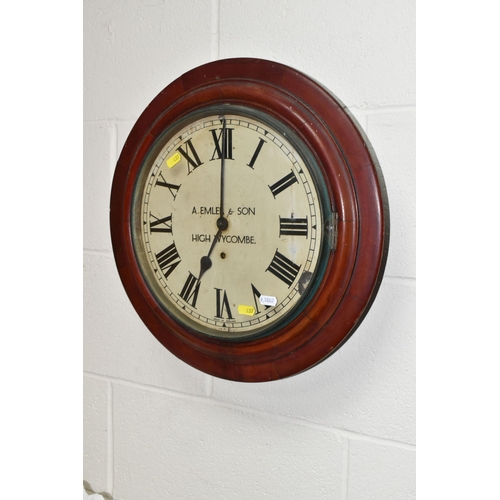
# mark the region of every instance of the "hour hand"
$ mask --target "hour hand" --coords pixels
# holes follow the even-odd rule
[[[212,267],[212,262],[210,256],[214,248],[216,243],[219,239],[221,233],[223,229],[219,223],[220,220],[224,220],[226,223],[225,227],[227,227],[227,221],[222,218],[218,220],[217,224],[219,228],[217,233],[215,236],[207,255],[202,257],[200,261],[200,271],[198,279],[200,281],[203,275],[206,271]]]
[[[207,255],[208,256],[203,256],[200,261],[200,271],[198,279],[199,282],[206,271],[212,267],[212,262],[209,256]]]

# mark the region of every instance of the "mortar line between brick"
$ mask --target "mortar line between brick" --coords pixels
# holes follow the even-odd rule
[[[83,254],[86,255],[102,256],[107,257],[113,258],[113,254],[112,250],[100,249],[91,249],[83,247]]]
[[[112,123],[112,127],[110,141],[110,158],[111,180],[113,176],[120,152],[118,150],[118,128],[117,124],[114,120]]]
[[[210,398],[212,396],[213,392],[213,377],[208,375],[206,375],[205,378],[205,393],[206,397]]]
[[[117,378],[98,374],[92,372],[84,371],[84,375],[99,380],[111,381],[116,385],[140,389],[163,395],[192,401],[213,406],[217,406],[257,416],[270,418],[276,421],[285,422],[314,429],[325,432],[354,441],[361,441],[413,451],[416,451],[416,445],[411,444],[389,439],[337,428],[296,417],[291,417],[253,408],[246,406],[219,400],[202,395],[189,394],[142,383]]]
[[[387,283],[393,283],[400,284],[402,283],[410,285],[410,284],[415,286],[416,284],[416,278],[403,276],[384,276],[383,279],[382,283],[386,282]]]
[[[358,108],[355,106],[349,107],[349,110],[365,116],[379,114],[413,112],[417,109],[415,105],[384,105],[379,107],[371,108]]]
[[[343,472],[341,488],[341,500],[348,500],[348,487],[349,467],[349,463],[350,443],[349,439],[345,439],[343,451]]]
[[[114,492],[114,436],[113,413],[113,385],[111,381],[108,381],[108,401],[107,424],[107,491],[113,498]]]
[[[212,0],[212,8],[211,31],[211,56],[212,60],[218,60],[220,56],[220,0]]]

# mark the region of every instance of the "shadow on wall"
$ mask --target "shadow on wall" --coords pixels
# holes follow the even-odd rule
[[[83,500],[113,500],[112,496],[109,494],[105,492],[97,493],[93,491],[91,487],[87,481],[83,481]]]

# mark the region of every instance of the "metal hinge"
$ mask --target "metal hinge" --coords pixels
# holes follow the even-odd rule
[[[331,219],[327,222],[326,231],[328,240],[330,244],[331,251],[333,252],[337,249],[338,229],[338,213],[333,210]]]

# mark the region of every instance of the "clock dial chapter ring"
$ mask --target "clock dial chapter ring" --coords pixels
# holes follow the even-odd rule
[[[309,190],[313,187],[312,179],[307,177],[308,175],[297,162],[296,154],[289,150],[290,145],[285,146],[284,143],[271,133],[266,131],[270,135],[266,136],[268,143],[275,142],[274,147],[278,156],[273,160],[274,163],[267,168],[266,176],[263,181],[259,178],[264,174],[256,172],[249,166],[256,155],[254,151],[255,147],[252,142],[251,148],[245,153],[247,157],[246,163],[229,158],[232,163],[232,167],[228,169],[227,175],[230,180],[227,184],[231,186],[227,200],[228,206],[228,211],[227,218],[217,218],[219,224],[223,223],[214,238],[208,234],[203,240],[209,240],[211,246],[207,253],[201,261],[201,273],[203,280],[207,279],[208,274],[204,274],[212,267],[212,262],[214,255],[219,254],[219,250],[213,253],[213,249],[221,247],[221,254],[230,255],[231,251],[233,256],[239,255],[243,250],[248,254],[248,258],[245,260],[240,259],[239,266],[233,268],[231,273],[235,275],[242,275],[241,282],[247,275],[248,291],[250,291],[250,287],[254,291],[254,295],[247,294],[247,300],[246,305],[251,304],[256,300],[255,293],[256,289],[251,281],[254,276],[240,272],[243,265],[255,267],[262,256],[258,253],[250,252],[251,249],[265,250],[269,255],[263,258],[265,262],[271,262],[268,270],[278,276],[278,278],[285,282],[287,286],[281,285],[281,289],[290,287],[291,299],[296,293],[297,284],[292,287],[293,282],[298,283],[298,278],[302,276],[298,274],[300,266],[290,261],[288,257],[277,250],[275,244],[271,247],[266,241],[272,241],[272,238],[278,237],[277,230],[284,233],[290,232],[291,237],[289,239],[293,240],[293,236],[299,234],[303,231],[312,231],[309,238],[295,238],[296,244],[300,244],[305,250],[310,247],[312,252],[311,256],[315,255],[314,259],[318,259],[321,248],[322,235],[322,227],[316,227],[316,218],[321,216],[319,207],[307,201],[308,197],[311,201],[314,199],[312,194]],[[257,134],[257,126],[260,122],[253,117],[245,118],[245,112],[242,108],[229,106],[225,105],[228,109],[241,114],[234,115],[231,122],[232,126],[235,131],[234,143],[239,145],[236,149],[241,148],[241,144],[238,143],[238,136],[237,132],[240,132],[240,142],[248,134],[253,140],[255,135],[257,145],[262,144],[259,134],[264,135],[263,129]],[[287,215],[286,195],[280,193],[293,192],[291,186],[296,184],[298,187],[294,195],[300,195],[303,189],[307,189],[302,195],[304,207],[302,210],[313,210],[310,216],[303,221],[309,220],[310,229],[301,228],[300,223],[301,219],[278,219],[278,213],[282,215]],[[207,183],[206,178],[208,172],[207,167],[201,167],[190,172],[181,187],[176,193],[178,197],[174,203],[183,205],[182,196],[203,192],[202,186]],[[192,136],[188,129],[187,136],[199,149],[200,145],[200,141],[196,142],[197,134],[202,134],[208,126],[212,126],[213,117],[206,115],[215,113],[220,110],[208,108],[200,115],[195,112],[195,117],[189,116],[187,120],[189,125],[192,121],[197,124]],[[148,173],[149,169],[143,169],[145,178],[149,179],[146,188],[147,195],[145,199],[153,200],[155,192],[155,188],[150,186],[161,184],[163,186],[167,185],[167,173],[161,171],[161,169],[154,170],[155,174],[152,178]],[[246,323],[247,327],[253,323],[259,327],[259,320],[267,330],[263,330],[266,334],[269,330],[265,322],[269,323],[268,319],[273,317],[276,313],[272,311],[270,316],[261,314],[260,319],[245,321],[241,320],[232,327],[227,327],[225,322],[223,328],[232,328],[227,330],[230,333],[234,332],[233,340],[246,340],[244,335],[235,335],[238,331],[233,329],[235,328],[242,328]],[[183,219],[181,213],[176,213],[171,206],[165,213],[172,213],[172,220],[177,220],[181,217],[180,227],[192,225],[193,212],[197,218],[199,213],[207,214],[207,207],[198,207],[188,204],[189,208],[187,218]],[[229,305],[229,292],[226,296],[226,291],[222,288],[217,293],[221,294],[220,299],[218,296],[217,311],[221,313],[223,308],[231,320],[234,316],[233,311],[234,303]],[[203,283],[198,279],[195,283],[194,279],[195,275],[194,272],[190,282],[189,298],[194,288],[200,285],[200,289],[196,293],[197,297],[196,308],[200,304],[200,300]],[[153,158],[160,158],[159,165],[163,163],[163,157],[168,157],[169,152],[163,153],[158,153],[158,150],[169,140],[159,140],[160,147],[152,150],[149,156]],[[179,229],[175,235],[175,230],[168,228],[175,236],[176,251],[181,259],[189,250],[182,250],[182,243],[179,239]],[[135,228],[135,233],[138,234],[142,226],[147,227],[147,219],[141,222],[140,218],[136,216]],[[269,234],[271,230],[267,227],[272,225],[267,221],[274,212],[272,227],[272,231],[277,231],[273,237],[264,235]],[[280,172],[280,169],[276,170],[276,160],[286,174],[281,178],[282,173],[278,175],[272,172]],[[265,203],[272,202],[272,210],[270,214],[266,214]],[[160,255],[160,248],[152,249],[148,252],[152,255]],[[258,192],[266,192],[262,195],[257,196],[260,202],[254,201],[254,206],[250,205]],[[247,338],[250,336],[256,337],[252,332],[262,333],[257,329],[250,329]],[[248,246],[239,246],[237,252],[233,244],[242,243],[248,244]],[[286,302],[282,305],[278,304],[278,310],[283,309],[290,299],[285,298]],[[210,212],[218,216],[220,215],[220,210],[210,209]],[[192,233],[194,229],[187,236],[192,240],[196,239]],[[224,268],[230,265],[231,259],[227,258]],[[171,266],[162,268],[163,270],[167,269],[170,277]],[[150,207],[141,211],[145,214],[149,213]],[[201,320],[206,321],[209,325],[214,323],[209,320],[205,320],[202,316]],[[179,133],[176,128],[171,135],[175,136]],[[254,308],[258,311],[259,308],[264,309],[256,303]],[[217,336],[221,337],[224,331],[221,327],[220,332]],[[272,183],[273,175],[279,180],[276,182]],[[154,221],[155,232],[159,230],[156,227],[158,221]],[[203,184],[196,187],[199,178]],[[282,208],[277,212],[275,207],[282,206]],[[272,284],[275,289],[275,284],[279,284],[279,280]],[[264,266],[260,272],[266,271]],[[191,303],[192,307],[191,311],[196,307]],[[138,187],[137,192],[144,188]],[[286,240],[284,237],[281,237],[282,242]],[[300,294],[295,300],[301,299]],[[207,260],[210,265],[204,265]],[[293,159],[295,166],[290,163]],[[281,316],[275,315],[278,320],[283,314]],[[228,192],[227,186],[223,189]],[[320,218],[317,222],[321,225]],[[195,232],[201,233],[202,229]],[[271,149],[270,144],[266,148]],[[146,163],[152,163],[145,159]],[[227,236],[224,234],[227,229]],[[204,156],[200,153],[200,158]],[[262,160],[262,165],[266,164]],[[244,220],[249,223],[244,224]],[[147,267],[142,264],[142,268]],[[293,278],[288,278],[289,274]],[[216,315],[222,317],[220,313]],[[295,170],[291,169],[290,164]],[[137,202],[133,205],[138,206]],[[280,270],[284,267],[285,271]],[[257,221],[252,224],[253,220]],[[318,238],[315,237],[317,232]],[[244,333],[244,329],[240,330]],[[153,206],[148,204],[148,207]],[[276,198],[279,200],[272,200]],[[314,267],[310,269],[313,271]],[[151,285],[151,278],[149,282]]]

